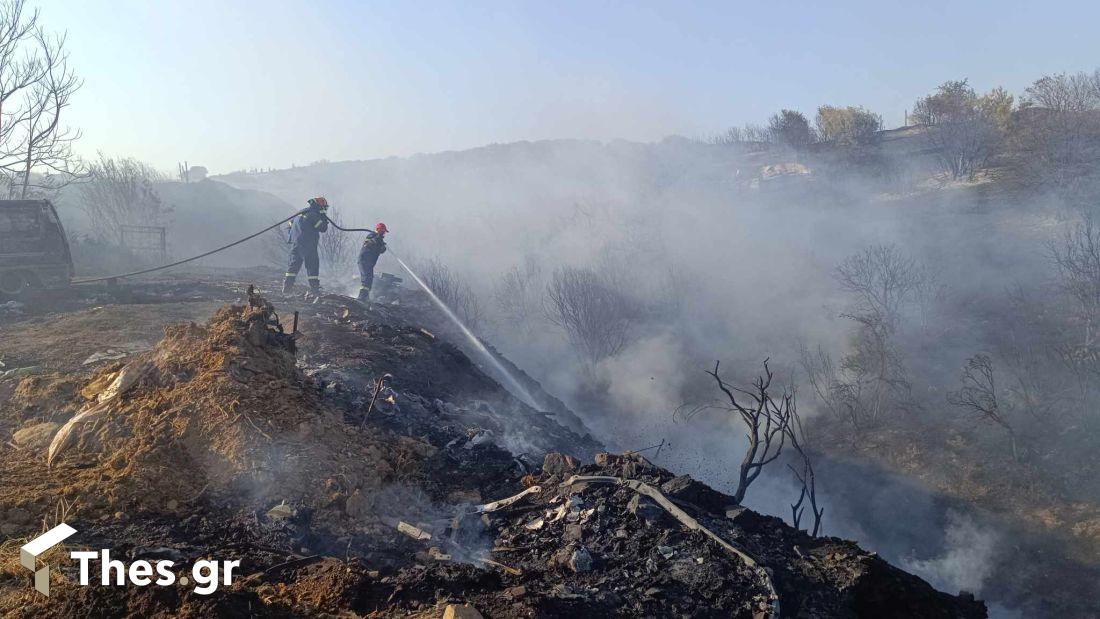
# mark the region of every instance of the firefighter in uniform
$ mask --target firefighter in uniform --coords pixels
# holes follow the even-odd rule
[[[383,237],[388,233],[388,229],[384,223],[379,222],[375,227],[375,232],[368,232],[358,257],[358,264],[360,272],[360,286],[357,300],[364,302],[369,301],[370,293],[374,277],[374,269],[380,255],[386,251],[386,244]]]
[[[329,205],[325,197],[316,197],[308,200],[309,207],[293,221],[290,231],[289,242],[291,246],[290,258],[283,285],[283,293],[289,293],[293,288],[296,277],[304,263],[306,269],[310,291],[316,294],[320,292],[319,261],[318,250],[320,235],[328,230],[328,219],[325,213]]]

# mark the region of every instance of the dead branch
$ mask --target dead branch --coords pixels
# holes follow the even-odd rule
[[[774,376],[767,359],[763,363],[764,373],[755,380],[750,389],[743,389],[729,385],[719,376],[720,362],[716,362],[714,370],[707,372],[716,382],[720,390],[729,401],[728,411],[735,413],[745,426],[748,446],[739,467],[737,488],[734,495],[735,502],[739,504],[743,501],[748,488],[759,475],[764,467],[778,458],[787,439],[794,409],[793,394],[785,393],[775,400],[769,390]]]
[[[1002,427],[1009,434],[1013,459],[1019,461],[1015,432],[1012,425],[1006,418],[999,400],[991,358],[986,355],[980,354],[968,359],[962,373],[962,388],[947,394],[947,399],[950,404],[966,409],[991,422]]]
[[[804,503],[808,498],[810,507],[814,520],[811,536],[816,537],[820,531],[824,511],[824,507],[818,507],[816,497],[816,478],[804,428],[795,406],[792,410],[792,421],[788,426],[789,440],[792,446],[801,458],[803,464],[801,473],[788,463],[789,467],[801,485],[799,499],[792,505],[792,520],[795,528],[799,528],[804,509]]]

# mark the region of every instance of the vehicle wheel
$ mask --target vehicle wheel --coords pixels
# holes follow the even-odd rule
[[[17,271],[9,271],[0,274],[0,295],[8,297],[15,297],[24,292],[29,285],[29,283],[23,274]]]

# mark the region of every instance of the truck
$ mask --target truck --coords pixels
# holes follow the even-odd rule
[[[17,297],[32,289],[61,287],[69,284],[74,274],[74,267],[69,242],[55,208],[48,200],[0,200],[0,299]]]

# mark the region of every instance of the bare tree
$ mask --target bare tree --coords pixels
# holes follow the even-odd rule
[[[1009,290],[1004,305],[1010,317],[998,331],[1000,336],[992,343],[1005,375],[1005,399],[1034,422],[1033,426],[1041,431],[1064,427],[1065,419],[1076,413],[1088,413],[1094,408],[1089,405],[1100,376],[1096,355],[1088,352],[1096,348],[1083,345],[1078,330],[1066,326],[1066,310],[1071,304],[1043,289],[1034,292],[1018,285]]]
[[[1082,345],[1087,348],[1093,348],[1097,343],[1097,331],[1100,327],[1100,232],[1091,213],[1086,212],[1082,221],[1066,232],[1060,240],[1048,244],[1051,258],[1058,270],[1062,289],[1076,302],[1083,327],[1083,338]]]
[[[763,364],[764,373],[755,380],[750,389],[742,389],[726,383],[719,374],[720,365],[717,361],[713,370],[707,372],[716,382],[718,387],[728,400],[729,404],[725,409],[735,414],[745,427],[748,444],[738,471],[738,477],[734,500],[738,504],[742,503],[749,487],[757,478],[765,466],[778,458],[789,435],[790,425],[795,411],[793,394],[784,392],[776,400],[770,391],[774,375],[766,359]]]
[[[872,322],[861,326],[855,332],[852,350],[842,357],[838,365],[833,362],[832,356],[819,347],[814,351],[802,346],[801,362],[815,395],[833,418],[850,426],[854,432],[853,438],[864,431],[877,425],[888,411],[912,408],[911,386],[899,355],[880,323]]]
[[[857,430],[861,428],[864,416],[858,395],[850,385],[841,379],[830,355],[821,346],[811,351],[803,341],[800,345],[800,359],[811,388],[829,415],[838,421],[847,423]]]
[[[25,11],[25,0],[5,0],[0,3],[0,168],[6,181],[9,197],[29,198],[33,193],[54,192],[85,173],[85,168],[72,151],[72,144],[81,134],[62,125],[62,114],[69,107],[71,97],[83,84],[69,66],[64,36],[49,35],[39,24],[39,11]]]
[[[917,306],[921,328],[926,331],[929,327],[931,318],[936,309],[943,301],[947,294],[947,288],[943,281],[943,270],[937,265],[925,263],[915,265],[913,275],[913,298]]]
[[[461,321],[471,330],[477,332],[484,318],[483,311],[480,302],[467,281],[437,258],[432,258],[417,265],[416,270],[424,282],[441,301],[458,316]]]
[[[339,276],[350,271],[356,256],[356,249],[353,237],[333,229],[327,233],[319,235],[318,256],[326,272]],[[333,206],[327,213],[328,218],[338,226],[345,227],[341,213]]]
[[[1035,174],[1038,180],[1055,183],[1060,187],[1092,172],[1100,155],[1100,70],[1092,73],[1060,74],[1041,77],[1027,89],[1016,125],[1016,145],[1022,150],[1024,166]]]
[[[790,421],[787,426],[788,438],[792,448],[796,451],[801,461],[801,471],[788,463],[788,466],[801,485],[799,497],[795,503],[791,504],[793,526],[799,529],[805,509],[807,499],[813,516],[813,525],[810,533],[814,538],[819,534],[825,507],[818,507],[816,495],[816,477],[806,434],[792,397]]]
[[[546,302],[546,315],[549,321],[565,331],[570,341],[588,363],[594,364],[600,360],[618,353],[633,340],[635,326],[641,315],[641,309],[638,303],[624,292],[611,278],[605,277],[590,269],[565,267],[555,271],[548,286]]]
[[[156,225],[168,211],[156,190],[155,183],[163,177],[149,165],[131,158],[110,158],[100,152],[98,161],[91,164],[88,181],[80,184],[82,206],[89,218],[94,231],[100,238],[122,244],[123,227],[127,225]]]
[[[1070,75],[1063,73],[1043,77],[1036,81],[1026,90],[1025,105],[1039,107],[1044,109],[1067,112],[1086,112],[1100,108],[1100,69],[1090,74],[1082,72]]]
[[[25,0],[8,0],[0,3],[0,113],[0,144],[5,156],[9,155],[14,149],[9,146],[13,140],[21,113],[17,106],[8,104],[13,97],[39,80],[42,74],[41,61],[36,55],[26,53],[27,46],[33,42],[38,31],[39,10],[25,13]]]
[[[902,306],[912,298],[921,285],[921,269],[913,259],[904,255],[893,245],[875,245],[849,257],[837,267],[834,275],[841,288],[855,297],[855,307],[841,316],[855,323],[850,349],[836,365],[829,354],[819,347],[815,352],[802,345],[801,362],[815,394],[834,418],[848,423],[857,433],[878,423],[887,411],[910,408],[913,404],[911,397],[911,387],[900,351],[893,339],[899,327]]]
[[[870,246],[861,252],[848,257],[836,269],[834,275],[843,290],[856,296],[858,313],[875,317],[883,326],[891,330],[897,327],[901,307],[911,296],[919,284],[919,271],[915,259],[904,255],[894,244]]]
[[[945,82],[933,93],[917,101],[914,107],[913,118],[925,127],[924,136],[935,153],[944,171],[950,174],[953,179],[972,178],[977,170],[984,166],[1000,142],[1012,112],[1013,97],[1002,89],[996,89],[980,97],[965,79]]]
[[[757,151],[767,149],[769,141],[769,130],[759,125],[750,123],[743,126],[734,126],[719,134],[712,137],[707,141],[712,144],[725,146],[738,145],[750,151]]]
[[[522,266],[515,266],[503,274],[494,287],[493,296],[499,311],[506,321],[514,327],[528,332],[533,328],[535,320],[540,317],[539,311],[545,288],[542,266],[531,256],[527,256]]]
[[[52,37],[40,32],[36,36],[42,51],[43,76],[25,91],[24,133],[21,160],[9,167],[18,181],[20,199],[27,199],[32,191],[56,191],[86,173],[86,167],[73,155],[72,146],[81,133],[61,125],[62,112],[70,105],[70,98],[83,84],[68,65],[68,55],[64,48],[65,36]],[[36,182],[34,174],[37,170],[40,178]]]
[[[1015,431],[1006,417],[1000,401],[991,358],[983,353],[968,359],[962,373],[962,388],[947,394],[947,399],[950,404],[969,410],[982,418],[1003,428],[1009,436],[1013,459],[1019,461]]]

